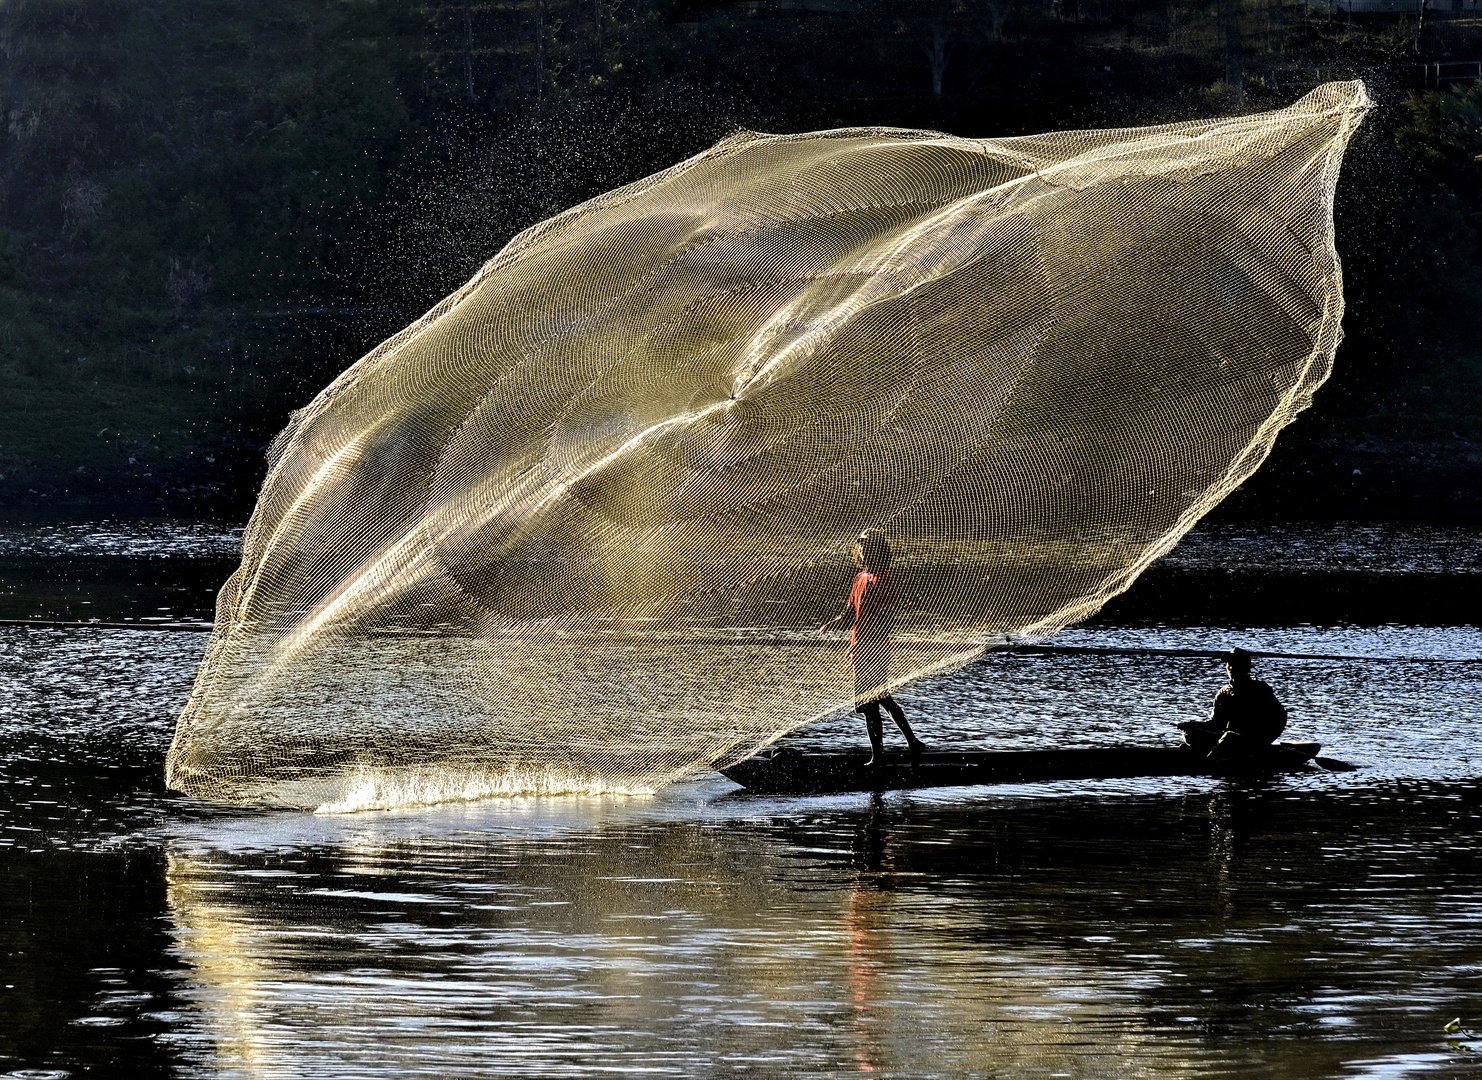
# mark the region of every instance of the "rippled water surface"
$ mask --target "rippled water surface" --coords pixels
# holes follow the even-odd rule
[[[1164,561],[1177,566],[1338,567],[1394,573],[1436,571],[1472,573],[1482,572],[1482,546],[1478,546],[1476,529],[1399,523],[1325,524],[1203,525],[1192,531]],[[36,556],[232,557],[241,554],[242,526],[215,522],[178,523],[125,521],[0,527],[0,558]]]
[[[81,556],[91,558],[117,556],[144,558],[192,557],[233,557],[241,555],[242,526],[205,522],[190,523],[129,521],[0,527],[0,558]]]
[[[206,639],[204,633],[0,626],[0,1076],[147,1075],[275,1077],[757,1076],[1380,1077],[1477,1075],[1469,1032],[1445,1033],[1449,1020],[1482,1027],[1482,757],[1475,734],[1482,707],[1482,629],[1417,624],[1305,626],[1295,611],[1265,627],[1104,625],[1067,632],[1060,644],[1139,649],[1253,649],[1369,658],[1265,661],[1262,672],[1291,708],[1291,735],[1318,739],[1360,771],[1245,783],[1174,779],[962,789],[822,798],[755,798],[716,777],[643,799],[530,799],[358,815],[244,814],[183,803],[160,790],[159,764]],[[1015,747],[1169,741],[1172,721],[1201,715],[1220,680],[1215,661],[1193,655],[999,654],[904,696],[922,735],[939,746]],[[792,737],[803,748],[861,744],[859,721],[844,717]]]
[[[1187,535],[1165,560],[1169,565],[1185,567],[1342,569],[1393,574],[1432,572],[1471,574],[1482,572],[1482,550],[1475,528],[1402,523],[1325,523],[1321,524],[1239,525],[1202,525]]]

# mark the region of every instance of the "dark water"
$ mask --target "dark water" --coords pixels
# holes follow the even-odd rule
[[[1470,1037],[1442,1030],[1454,1017],[1482,1029],[1482,754],[1474,735],[1482,704],[1482,629],[1412,617],[1315,626],[1107,621],[1063,636],[1074,644],[1334,653],[1383,659],[1267,661],[1263,673],[1289,702],[1293,734],[1318,738],[1361,771],[1247,784],[1175,779],[794,799],[748,798],[720,779],[676,787],[650,799],[535,799],[345,816],[231,813],[184,803],[160,791],[159,763],[206,637],[203,633],[0,626],[0,1076],[156,1075],[281,1077],[670,1076],[1408,1077],[1482,1075]],[[938,745],[1075,745],[1168,739],[1169,721],[1201,713],[1219,680],[1212,662],[1188,657],[999,655],[910,695],[921,733]],[[1477,536],[1410,531],[1405,538],[1348,536],[1361,572],[1387,573],[1383,545],[1396,542],[1415,573],[1475,574]],[[21,534],[11,609],[34,618],[54,596],[23,584],[47,559],[90,560],[88,551]],[[116,528],[113,559],[229,561],[221,549],[168,553],[174,534],[164,527],[151,539]],[[150,615],[73,569],[74,593],[107,601],[120,616]],[[795,736],[803,746],[860,742],[848,718]],[[1286,534],[1272,540],[1273,566],[1291,568],[1307,549]],[[1221,568],[1217,537],[1184,558]],[[179,593],[167,614],[177,620],[203,611]]]

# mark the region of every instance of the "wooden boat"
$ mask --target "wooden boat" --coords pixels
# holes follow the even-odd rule
[[[991,784],[1171,776],[1259,776],[1296,772],[1351,771],[1356,766],[1317,755],[1322,745],[1314,742],[1281,742],[1238,760],[1212,761],[1206,755],[1184,747],[1126,747],[1017,751],[951,751],[926,753],[914,759],[905,753],[887,754],[881,763],[870,765],[866,751],[825,754],[807,753],[788,748],[771,749],[722,770],[723,775],[754,793],[818,794]]]

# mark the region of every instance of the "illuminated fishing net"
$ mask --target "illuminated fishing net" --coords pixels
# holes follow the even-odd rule
[[[896,551],[895,685],[961,664],[1007,634],[1047,635],[1098,610],[1249,474],[1329,372],[1343,308],[1331,208],[1342,152],[1369,102],[1360,83],[1328,84],[1284,111],[1209,122],[980,141],[926,132],[861,128],[793,136],[738,135],[669,170],[591,201],[520,234],[459,291],[343,373],[279,436],[238,569],[220,593],[214,634],[168,758],[168,783],[196,796],[313,807],[380,806],[529,791],[643,791],[739,758],[809,720],[850,707],[853,687],[844,644],[808,633],[838,610],[851,578],[850,544],[864,527],[883,527]]]

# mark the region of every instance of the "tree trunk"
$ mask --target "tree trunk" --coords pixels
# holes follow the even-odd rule
[[[1244,106],[1243,75],[1243,43],[1241,21],[1242,9],[1241,0],[1219,0],[1219,17],[1223,32],[1225,60],[1225,81],[1232,93],[1235,106]]]
[[[990,38],[995,41],[1004,41],[1004,31],[1008,10],[1007,4],[998,0],[991,0],[987,5],[990,17]]]
[[[536,0],[535,6],[536,20],[536,48],[535,52],[536,64],[534,153],[535,163],[535,183],[538,190],[543,178],[543,155],[542,138],[545,42],[544,24],[545,6],[544,0]]]
[[[465,55],[465,71],[468,95],[470,102],[476,102],[476,97],[471,67],[472,54],[474,47],[471,25],[471,13],[465,8],[464,17],[467,45]]]
[[[932,27],[932,43],[930,49],[922,45],[922,50],[929,60],[932,82],[933,99],[937,105],[941,103],[943,92],[943,77],[951,51],[947,47],[948,33],[937,24]]]

